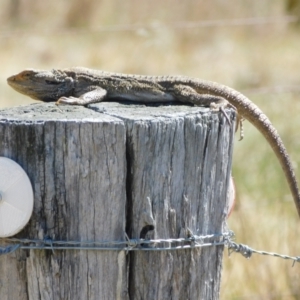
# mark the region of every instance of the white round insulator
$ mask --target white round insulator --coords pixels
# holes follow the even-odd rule
[[[0,237],[8,237],[14,235],[23,229],[28,222],[32,214],[33,208],[33,190],[29,179],[22,167],[12,160],[5,157],[0,157]]]

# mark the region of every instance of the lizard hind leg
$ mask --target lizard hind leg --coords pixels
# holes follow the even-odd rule
[[[184,85],[177,85],[173,87],[173,91],[174,95],[179,101],[187,103],[192,103],[196,105],[197,106],[203,106],[210,107],[211,110],[216,111],[221,111],[225,117],[229,124],[231,124],[230,118],[227,114],[224,109],[226,107],[232,107],[232,105],[225,99],[219,96],[217,96],[206,94],[200,94],[195,91],[192,87]]]

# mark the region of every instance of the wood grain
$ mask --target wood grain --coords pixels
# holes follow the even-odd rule
[[[87,108],[41,104],[19,107],[0,111],[0,155],[13,159],[23,167],[29,176],[34,189],[35,200],[33,216],[26,228],[16,236],[31,239],[50,237],[55,240],[124,240],[125,229],[130,238],[138,238],[145,233],[145,238],[167,238],[186,237],[188,227],[197,235],[222,231],[226,214],[226,199],[231,167],[234,121],[230,127],[222,114],[212,113],[205,108],[178,105],[160,106],[131,105],[116,103],[99,103]],[[11,299],[218,299],[221,275],[223,246],[199,249],[157,252],[135,251],[126,255],[125,251],[63,250],[19,250],[12,254],[0,257],[0,299]],[[234,118],[234,113],[229,111],[230,117]]]

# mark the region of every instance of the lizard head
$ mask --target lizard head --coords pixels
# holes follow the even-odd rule
[[[68,76],[65,72],[58,70],[45,71],[41,70],[27,69],[17,74],[12,76],[7,79],[7,83],[15,90],[36,100],[40,100],[48,102],[52,101],[56,101],[62,96],[70,96],[74,86],[74,82],[73,78]]]

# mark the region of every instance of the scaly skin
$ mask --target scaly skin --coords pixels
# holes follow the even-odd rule
[[[70,69],[46,71],[38,70],[26,70],[7,79],[9,85],[19,92],[38,100],[47,101],[55,101],[59,104],[85,105],[116,97],[141,102],[167,102],[176,100],[183,102],[189,102],[196,105],[209,106],[215,109],[221,109],[226,106],[231,106],[235,107],[240,115],[251,122],[263,135],[270,144],[278,159],[281,165],[292,193],[299,216],[300,216],[300,195],[296,177],[289,156],[279,135],[267,117],[258,107],[242,94],[226,86],[213,82],[186,77],[176,76],[153,76],[131,75],[105,72],[83,68],[72,68]]]

